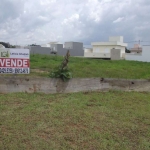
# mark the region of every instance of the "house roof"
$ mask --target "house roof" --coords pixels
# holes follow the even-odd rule
[[[126,43],[118,42],[95,42],[91,43],[91,45],[96,46],[106,46],[109,45],[107,46],[114,45],[112,46],[116,45],[126,47],[128,45]]]

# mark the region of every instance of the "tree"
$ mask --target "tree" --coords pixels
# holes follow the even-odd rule
[[[126,48],[128,47],[125,47],[125,53],[131,53],[131,51]]]
[[[1,42],[0,43],[1,44],[6,48],[10,48],[10,44],[9,43]]]
[[[13,45],[12,45],[8,43],[4,42],[0,42],[0,44],[1,44],[6,48],[15,48],[17,46]]]

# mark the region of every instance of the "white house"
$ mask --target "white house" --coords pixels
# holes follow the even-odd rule
[[[109,41],[107,42],[95,42],[91,43],[92,47],[91,49],[85,48],[84,51],[84,57],[95,58],[108,58],[112,57],[110,55],[111,51],[110,50],[114,48],[115,49],[120,49],[121,53],[120,54],[120,59],[124,59],[125,57],[125,47],[127,47],[127,44],[125,43],[123,43],[123,37],[121,36],[117,36],[113,37],[109,37]]]
[[[150,45],[145,46],[147,45],[143,46],[142,47],[142,53],[126,53],[125,58],[127,60],[141,61],[146,62],[150,62]]]

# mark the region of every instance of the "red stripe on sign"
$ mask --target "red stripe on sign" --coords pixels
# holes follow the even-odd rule
[[[0,67],[29,67],[29,59],[20,59],[16,58],[18,59],[14,58],[0,58]]]

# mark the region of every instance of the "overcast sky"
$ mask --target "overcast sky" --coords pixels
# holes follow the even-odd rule
[[[150,0],[0,0],[0,41],[8,42],[12,44],[32,44],[30,43],[42,44],[47,43],[51,41],[57,41],[61,42],[68,41],[77,41],[82,42],[87,45],[94,41],[107,41],[109,36],[124,36],[124,41],[127,42],[141,40],[146,41],[150,41]]]

